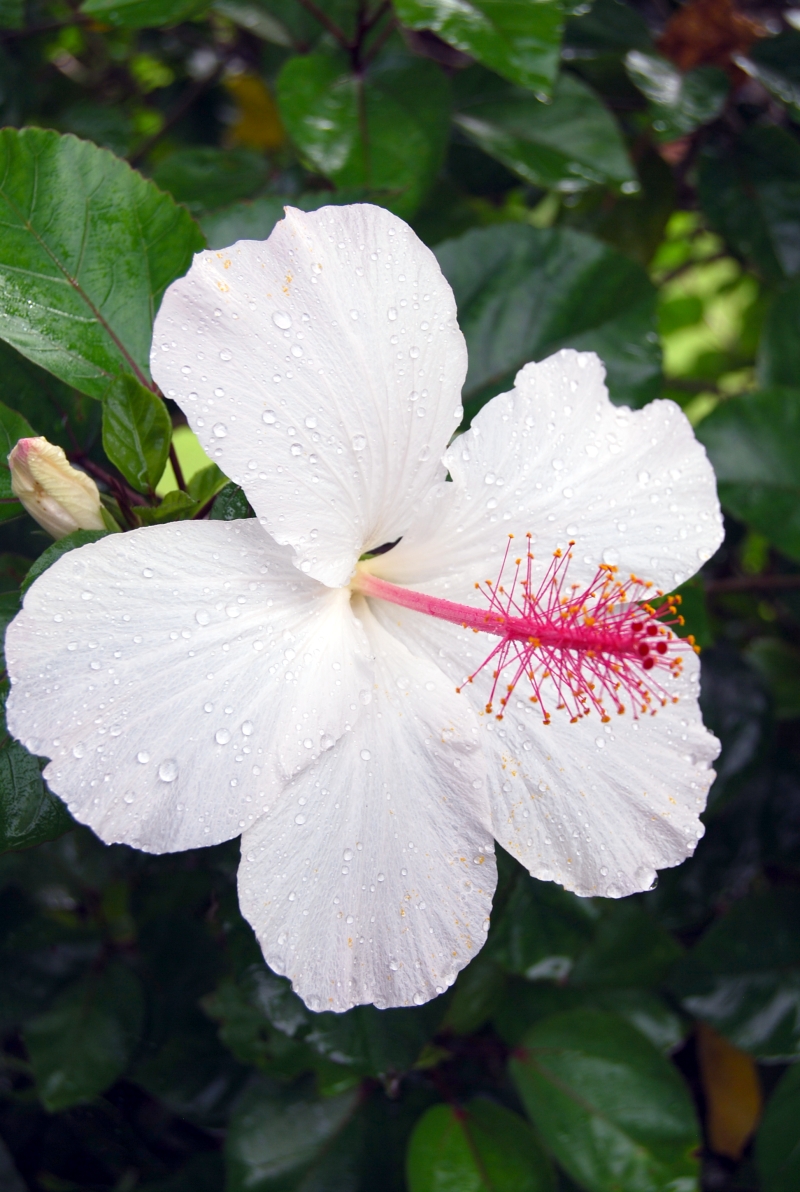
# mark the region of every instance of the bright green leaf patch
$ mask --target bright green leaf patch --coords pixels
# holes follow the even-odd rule
[[[505,78],[537,91],[549,93],[558,68],[563,18],[560,4],[551,0],[462,0],[457,5],[448,0],[395,0],[395,8],[401,21],[412,29],[429,29],[451,45],[476,59]]]
[[[510,1071],[523,1102],[543,1141],[574,1180],[590,1192],[646,1192],[673,1189],[689,1192],[697,1188],[697,1162],[692,1156],[700,1138],[689,1092],[675,1069],[638,1031],[613,1015],[583,1009],[550,1016],[533,1027],[523,1039],[521,1055],[511,1060]]]
[[[35,128],[19,131],[7,128],[0,131],[0,335],[24,355],[72,386],[97,399],[105,396],[119,377],[130,374],[149,386],[149,354],[153,319],[165,287],[188,269],[192,254],[203,246],[201,234],[184,210],[111,153],[78,139]]]
[[[555,1182],[552,1166],[530,1126],[518,1115],[489,1100],[474,1099],[465,1110],[443,1105],[433,1106],[419,1119],[409,1144],[407,1170],[409,1192],[554,1192]]]

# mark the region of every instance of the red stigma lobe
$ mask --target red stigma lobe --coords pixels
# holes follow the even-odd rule
[[[681,675],[683,649],[697,649],[693,638],[679,639],[670,627],[685,623],[679,613],[680,596],[667,596],[633,574],[621,581],[615,567],[601,563],[588,586],[567,583],[572,550],[555,552],[543,579],[534,590],[532,575],[533,556],[528,535],[525,557],[510,559],[513,536],[509,538],[498,578],[474,585],[487,602],[483,609],[411,591],[361,571],[352,585],[356,590],[499,639],[468,681],[490,667],[492,684],[485,710],[499,719],[518,684],[525,680],[531,692],[528,698],[540,707],[545,725],[551,722],[550,702],[576,722],[594,710],[607,723],[610,711],[623,714],[628,703],[635,718],[677,700],[662,684]]]

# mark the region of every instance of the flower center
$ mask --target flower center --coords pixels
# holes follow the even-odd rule
[[[466,681],[470,683],[486,668],[491,668],[492,684],[485,710],[490,715],[499,703],[498,720],[519,682],[525,679],[531,688],[530,701],[540,706],[545,724],[550,724],[549,702],[568,713],[573,723],[595,710],[607,723],[610,709],[624,714],[627,700],[635,717],[676,701],[660,680],[676,679],[682,670],[682,648],[698,649],[692,636],[680,640],[669,626],[684,624],[678,595],[667,596],[633,574],[621,581],[615,567],[602,563],[587,587],[567,582],[572,551],[555,551],[542,582],[534,590],[530,536],[525,557],[511,559],[511,534],[497,580],[474,584],[487,603],[484,607],[465,605],[413,591],[359,570],[352,585],[357,591],[500,639]],[[510,580],[503,580],[511,565]]]

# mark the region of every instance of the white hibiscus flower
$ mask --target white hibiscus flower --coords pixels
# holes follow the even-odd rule
[[[610,405],[597,357],[568,350],[520,371],[514,390],[489,401],[467,433],[448,444],[461,418],[460,392],[467,361],[452,294],[433,256],[403,222],[380,208],[363,205],[288,213],[269,239],[198,255],[187,277],[169,288],[156,322],[152,374],[183,409],[207,451],[247,493],[257,520],[175,523],[117,535],[65,555],[32,586],[7,637],[10,729],[34,751],[51,757],[46,780],[102,839],[163,853],[242,837],[239,899],[269,962],[314,1009],[421,1004],[447,987],[485,939],[495,881],[493,836],[534,874],[585,895],[621,896],[650,886],[657,868],[679,864],[695,847],[718,743],[703,729],[697,704],[698,660],[685,648],[682,672],[673,640],[634,599],[642,592],[615,577],[633,571],[667,591],[693,573],[721,541],[720,519],[711,468],[678,407],[659,401],[636,413]],[[517,584],[494,590],[509,543],[526,543]]]

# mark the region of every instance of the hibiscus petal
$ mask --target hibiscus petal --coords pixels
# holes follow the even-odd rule
[[[608,397],[602,363],[594,354],[563,350],[537,364],[528,364],[517,376],[514,391],[495,397],[475,418],[472,429],[455,441],[444,459],[454,483],[440,485],[429,497],[417,523],[396,548],[373,563],[371,570],[396,583],[423,586],[469,603],[479,602],[473,583],[496,578],[509,532],[521,539],[530,532],[540,578],[556,549],[576,540],[569,575],[574,582],[588,582],[601,562],[618,566],[623,574],[633,571],[669,591],[692,575],[717,550],[723,532],[713,470],[686,417],[673,402],[657,401],[636,412],[613,406]]]
[[[470,708],[434,664],[419,659],[377,625],[363,602],[359,602],[364,624],[376,655],[375,688],[357,728],[342,739],[337,749],[295,780],[278,803],[243,837],[239,887],[241,909],[253,925],[269,966],[292,979],[294,987],[312,1009],[344,1011],[355,1004],[372,1002],[381,1007],[421,1004],[444,990],[484,943],[496,877],[484,777],[484,761],[476,745],[476,722]]]
[[[710,768],[720,744],[703,726],[698,704],[699,660],[687,646],[682,676],[664,681],[678,702],[659,707],[655,715],[615,716],[604,726],[594,713],[572,725],[567,712],[556,710],[557,698],[549,699],[553,721],[545,727],[540,709],[531,703],[523,680],[509,702],[502,722],[484,711],[493,679],[488,668],[462,689],[461,697],[475,708],[481,728],[481,742],[489,763],[494,836],[539,879],[553,880],[583,896],[618,897],[650,888],[657,869],[678,865],[692,853],[704,830],[700,819],[715,772]],[[488,654],[487,638],[373,599],[369,605],[380,623],[417,653],[434,659],[458,685]]]
[[[349,606],[349,591],[335,591],[297,573],[289,550],[279,547],[254,521],[177,523],[112,536],[63,556],[31,588],[6,637],[6,654],[12,685],[7,714],[9,727],[34,753],[52,757],[44,776],[77,817],[107,842],[124,842],[154,852],[178,850],[228,840],[253,823],[291,774],[312,762],[356,722],[361,708],[357,694],[373,683],[368,643]]]
[[[461,417],[460,392],[466,370],[466,347],[457,323],[453,295],[433,255],[403,222],[382,208],[358,204],[303,213],[290,208],[267,242],[241,241],[227,250],[198,254],[188,275],[167,290],[155,327],[152,372],[165,392],[181,405],[205,449],[232,479],[243,486],[262,523],[279,543],[293,546],[300,569],[332,586],[346,583],[360,554],[401,536],[413,520],[415,506],[437,477],[444,478],[441,456]]]

